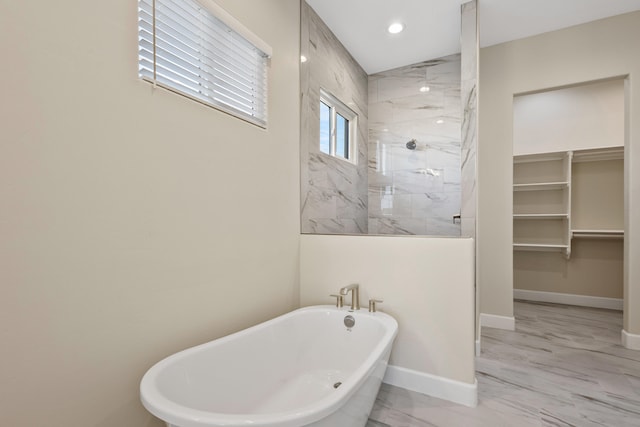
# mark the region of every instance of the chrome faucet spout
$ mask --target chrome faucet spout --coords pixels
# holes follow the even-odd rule
[[[351,284],[340,289],[339,293],[342,295],[347,295],[351,291],[352,296],[351,303],[351,310],[360,310],[359,291],[359,284]]]

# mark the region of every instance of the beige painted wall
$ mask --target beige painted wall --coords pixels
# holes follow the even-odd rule
[[[562,253],[552,252],[518,251],[514,252],[514,288],[517,289],[610,298],[623,298],[623,240],[607,239],[584,239],[573,238],[572,243],[571,259],[567,260]]]
[[[474,357],[474,243],[473,239],[377,236],[352,236],[302,235],[301,240],[300,293],[302,305],[331,304],[335,301],[328,295],[337,293],[341,287],[353,283],[359,283],[361,304],[366,310],[369,298],[383,299],[380,310],[395,317],[399,324],[399,332],[389,363],[396,366],[472,384],[475,378]]]
[[[31,2],[0,0],[0,55],[4,64],[0,72],[0,373],[0,425],[16,427],[143,427],[164,425],[150,416],[139,403],[138,386],[142,375],[152,364],[175,351],[221,336],[288,311],[298,305],[299,183],[299,0],[217,0],[220,4],[274,48],[269,81],[269,128],[268,132],[170,92],[155,89],[137,78],[137,7],[135,1],[111,1],[90,5],[83,1]]]
[[[583,229],[608,229],[619,230],[624,228],[624,160],[615,160],[584,162],[577,162],[572,165],[572,175],[571,188],[572,228],[578,230]]]
[[[624,145],[624,79],[616,79],[514,97],[513,105],[514,155],[518,155],[606,147],[618,147]]]
[[[629,260],[640,258],[640,122],[637,111],[640,107],[640,85],[634,81],[640,77],[640,57],[637,53],[637,42],[640,38],[640,12],[634,12],[558,31],[482,49],[480,60],[479,178],[478,249],[480,300],[482,313],[511,316],[513,312],[512,192],[513,116],[513,95],[620,76],[629,76],[625,83],[628,120],[625,125],[625,159],[627,215],[625,219],[625,303],[624,328],[628,333],[640,334],[640,263],[631,264]]]

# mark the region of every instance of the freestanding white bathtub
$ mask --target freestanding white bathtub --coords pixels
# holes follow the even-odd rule
[[[366,423],[385,372],[392,345],[397,333],[397,322],[390,316],[382,312],[370,313],[365,310],[351,311],[328,306],[315,306],[297,310],[245,330],[172,355],[153,366],[143,377],[140,388],[142,402],[146,409],[172,427],[235,426],[324,427],[363,427]],[[349,315],[355,319],[355,325],[349,329],[344,325],[344,318]]]

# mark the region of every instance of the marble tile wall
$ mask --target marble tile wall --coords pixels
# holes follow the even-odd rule
[[[461,91],[463,112],[462,129],[462,146],[461,151],[462,155],[461,172],[462,177],[461,234],[466,237],[476,237],[476,210],[477,198],[476,187],[477,117],[477,96],[479,44],[477,20],[477,0],[473,0],[461,5]]]
[[[307,60],[301,64],[301,226],[302,233],[343,234],[368,234],[367,168],[368,110],[367,75],[310,6],[303,1],[301,6],[301,53]],[[355,164],[321,153],[319,147],[319,119],[320,87],[328,91],[358,114],[357,147],[357,159]]]
[[[369,76],[368,92],[369,104],[369,162],[368,176],[369,234],[460,235],[460,223],[453,223],[453,215],[460,214],[461,200],[461,57],[457,54],[383,72]],[[406,143],[415,139],[416,148],[412,150],[408,149]]]

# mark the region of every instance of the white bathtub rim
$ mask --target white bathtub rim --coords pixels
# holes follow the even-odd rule
[[[166,422],[181,427],[203,427],[215,423],[227,426],[256,426],[255,418],[259,418],[260,425],[268,426],[289,427],[299,426],[302,419],[306,423],[318,421],[340,408],[360,387],[369,375],[374,371],[377,362],[392,345],[397,334],[398,328],[397,321],[388,314],[380,312],[372,313],[362,310],[354,313],[359,316],[373,316],[383,323],[386,330],[383,336],[361,366],[352,373],[335,392],[311,404],[291,411],[263,414],[228,414],[205,411],[191,408],[167,399],[156,387],[156,378],[167,365],[197,352],[221,345],[228,341],[264,328],[304,311],[338,311],[346,315],[351,312],[346,309],[338,309],[334,306],[321,305],[301,308],[232,334],[175,353],[163,359],[151,367],[145,374],[140,384],[140,397],[144,407],[151,413]],[[357,378],[356,383],[351,380]]]

